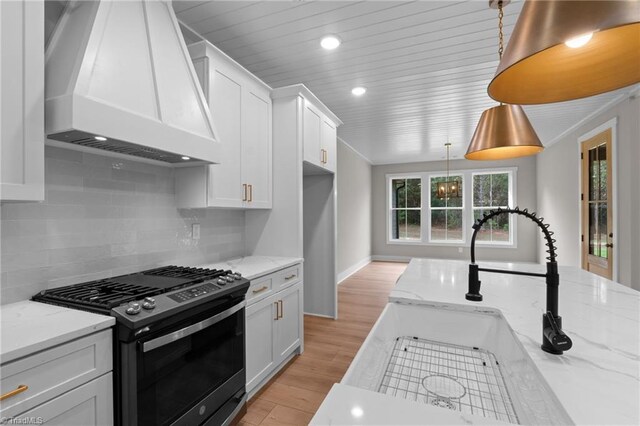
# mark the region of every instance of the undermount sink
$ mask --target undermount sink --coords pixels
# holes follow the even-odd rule
[[[573,424],[571,420],[500,312],[496,310],[473,312],[430,306],[389,303],[374,326],[340,383],[448,409],[460,411],[501,421],[522,424]]]

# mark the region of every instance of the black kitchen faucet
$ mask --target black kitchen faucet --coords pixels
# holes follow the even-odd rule
[[[469,270],[468,292],[465,297],[471,301],[482,301],[480,290],[481,282],[478,275],[480,271],[485,272],[542,277],[546,279],[546,312],[543,316],[543,335],[541,348],[548,353],[559,355],[572,347],[572,341],[562,330],[562,321],[558,313],[558,297],[559,277],[554,244],[556,240],[552,238],[553,232],[548,230],[549,225],[543,223],[543,218],[538,218],[535,213],[529,213],[527,209],[521,210],[517,206],[513,209],[508,208],[492,210],[484,214],[473,226],[474,231],[471,242],[471,262]],[[547,268],[547,274],[485,268],[480,268],[475,262],[475,243],[477,234],[484,224],[491,219],[502,214],[516,214],[524,216],[530,219],[539,226],[543,233],[548,247]]]

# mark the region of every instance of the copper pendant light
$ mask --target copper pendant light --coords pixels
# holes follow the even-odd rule
[[[488,88],[489,96],[498,101],[519,104],[540,104],[573,100],[610,91],[640,82],[640,4],[639,0],[571,1],[554,1],[526,0],[494,78]]]
[[[528,156],[541,152],[544,148],[521,106],[520,105],[502,104],[484,111],[477,126],[464,158],[471,160],[500,160]],[[509,1],[489,1],[492,8],[497,7],[499,11],[499,47],[498,52],[502,59],[503,45],[503,35],[502,31],[503,7]]]

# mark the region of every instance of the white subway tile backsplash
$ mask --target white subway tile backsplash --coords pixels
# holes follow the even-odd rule
[[[41,290],[117,275],[130,273],[166,264],[188,264],[214,262],[244,254],[244,213],[240,211],[208,210],[177,210],[175,202],[173,169],[166,167],[47,146],[45,167],[46,197],[44,203],[9,203],[0,205],[0,303],[4,304],[27,299]],[[191,239],[192,223],[201,224],[200,240]]]

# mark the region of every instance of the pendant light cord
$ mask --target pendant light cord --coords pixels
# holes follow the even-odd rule
[[[498,25],[499,31],[499,47],[498,51],[499,55],[499,59],[501,62],[504,49],[503,32],[503,18],[504,14],[503,9],[503,0],[499,0],[498,3],[498,13],[499,21]],[[500,102],[500,106],[502,106],[504,102]]]
[[[499,15],[498,13],[499,21],[498,27],[499,29],[499,48],[498,50],[499,56],[500,61],[502,58],[504,48],[503,47],[503,15],[504,17],[503,8],[503,1],[499,0],[498,5]]]

